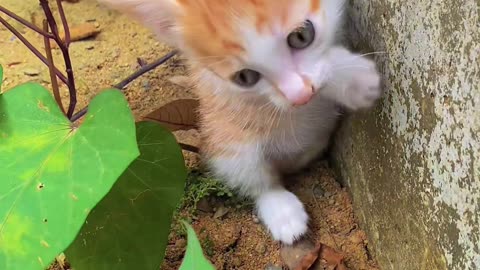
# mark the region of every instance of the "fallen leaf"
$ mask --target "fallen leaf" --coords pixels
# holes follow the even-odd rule
[[[81,40],[95,36],[101,32],[102,31],[98,28],[97,28],[95,24],[91,23],[84,23],[71,27],[70,30],[70,37],[72,42]],[[60,35],[61,39],[64,40],[65,38],[65,33],[61,30]]]
[[[341,264],[344,267],[343,262],[344,256],[340,253],[339,253],[332,248],[326,245],[322,244],[320,250],[320,258],[321,258],[326,261],[328,265],[338,267],[334,269],[340,270],[341,269],[345,269],[347,268],[338,268]]]
[[[189,130],[197,128],[198,122],[198,116],[197,112],[199,104],[197,100],[193,99],[179,99],[165,105],[157,109],[151,113],[144,117],[144,120],[157,122],[163,125],[171,131],[185,130]]]
[[[290,269],[294,270],[299,269],[303,269],[301,268],[303,258],[310,255],[314,252],[318,255],[319,251],[313,242],[307,239],[302,240],[297,242],[292,245],[284,246],[282,247],[280,252],[283,263]]]
[[[310,269],[312,265],[316,262],[319,256],[319,252],[322,246],[323,245],[319,244],[311,251],[304,256],[301,260],[299,264],[295,269],[296,270],[306,270]]]
[[[281,250],[281,256],[284,263],[290,270],[321,270],[325,269],[338,270],[347,270],[347,269],[343,262],[344,256],[330,247],[321,243],[316,245],[306,238],[290,246],[284,246]]]

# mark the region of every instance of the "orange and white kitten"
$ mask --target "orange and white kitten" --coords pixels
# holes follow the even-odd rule
[[[286,172],[292,172],[303,167],[326,148],[339,113],[336,105],[341,105],[352,110],[370,107],[380,96],[380,78],[373,62],[336,44],[336,36],[342,22],[344,0],[98,0],[114,8],[129,14],[149,27],[165,42],[180,49],[188,59],[200,104],[201,130],[204,140],[203,151],[213,171],[229,185],[255,200],[259,217],[268,228],[275,239],[287,244],[292,243],[307,231],[308,216],[303,205],[297,197],[282,186],[281,175]]]

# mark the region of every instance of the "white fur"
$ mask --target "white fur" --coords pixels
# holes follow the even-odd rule
[[[283,189],[276,190],[272,190],[263,194],[258,198],[257,203],[258,214],[261,219],[269,229],[275,239],[279,240],[286,244],[291,244],[305,233],[307,229],[308,216],[300,200],[292,193]]]
[[[230,187],[237,189],[243,194],[256,198],[261,195],[261,194],[279,186],[279,175],[269,162],[264,158],[262,146],[261,146],[260,142],[252,142],[252,143],[241,145],[230,145],[229,150],[234,151],[235,155],[230,155],[223,157],[219,157],[209,160],[210,164],[218,175],[225,179]]]
[[[332,74],[327,86],[320,90],[321,95],[341,104],[352,110],[356,110],[371,107],[381,94],[380,83],[380,76],[376,70],[374,62],[360,55],[352,53],[345,49],[340,47],[334,47],[329,52],[328,57],[332,65]]]

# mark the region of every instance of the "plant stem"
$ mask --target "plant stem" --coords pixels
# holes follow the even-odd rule
[[[54,65],[54,60],[52,55],[52,51],[51,47],[50,40],[48,37],[44,37],[44,41],[47,59],[48,61],[48,65],[50,77],[52,84],[52,88],[55,99],[60,108],[64,114],[66,113],[63,105],[62,102],[59,89],[57,78],[54,71],[55,66]],[[49,28],[48,23],[45,19],[43,22],[43,30],[47,32]]]
[[[173,57],[177,52],[178,51],[174,50],[155,61],[142,67],[131,75],[114,86],[114,88],[121,90],[122,90],[130,83],[139,77],[148,72],[154,69],[167,61]],[[70,118],[70,119],[73,123],[82,117],[87,113],[88,107],[85,107]]]
[[[182,149],[187,151],[195,153],[199,153],[199,149],[198,147],[187,144],[182,143],[178,143]]]
[[[64,40],[66,46],[69,47],[69,46],[71,42],[70,30],[68,24],[63,7],[62,3],[60,2],[63,0],[56,0],[57,4],[59,13],[62,23],[65,35]]]
[[[148,72],[154,69],[167,61],[173,57],[177,52],[178,51],[174,50],[165,55],[159,59],[149,64],[143,66],[138,70],[119,83],[114,86],[116,88],[121,90],[127,86],[130,83],[139,77]]]
[[[41,35],[45,37],[52,38],[53,38],[53,35],[52,34],[41,29],[36,26],[32,23],[31,23],[17,15],[9,10],[2,6],[0,6],[0,12],[4,13],[5,14],[11,18],[17,21],[23,25],[27,27]]]
[[[44,64],[48,66],[48,61],[28,40],[11,25],[4,19],[0,16],[0,23],[2,24],[18,38],[25,46],[41,60]],[[66,84],[68,84],[68,81],[64,74],[56,68],[54,69],[55,73],[61,81],[65,83]]]
[[[64,58],[67,76],[70,101],[67,113],[67,117],[71,118],[74,112],[77,101],[75,82],[72,65],[69,52],[68,44],[61,39],[56,22],[47,0],[40,0],[40,4],[43,9],[50,26],[50,28],[54,37],[53,38],[56,42],[60,49]],[[65,29],[64,28],[65,34],[69,32],[68,25],[65,19],[65,15],[63,11],[63,8],[59,8],[59,12],[61,12],[62,21],[63,21]],[[57,2],[60,7],[61,3]]]

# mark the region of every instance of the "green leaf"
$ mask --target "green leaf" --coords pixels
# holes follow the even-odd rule
[[[118,90],[108,90],[95,97],[89,107],[89,111],[80,127],[70,123],[62,113],[49,92],[38,84],[23,84],[0,96],[0,270],[18,270],[43,269],[72,242],[92,208],[102,199],[125,169],[139,154],[136,142],[134,120],[125,98]]]
[[[184,222],[184,224],[187,230],[188,238],[187,244],[187,248],[184,259],[181,266],[178,270],[215,270],[211,263],[206,259],[204,255],[199,241],[194,230],[188,223]]]
[[[130,166],[120,178],[109,193],[96,207],[91,213],[77,238],[66,252],[67,258],[74,268],[78,270],[86,270],[90,269],[101,270],[113,269],[120,270],[126,269],[158,270],[162,262],[171,226],[172,215],[183,195],[187,172],[181,150],[174,137],[170,132],[156,123],[146,122],[137,123],[137,137],[141,155]]]

